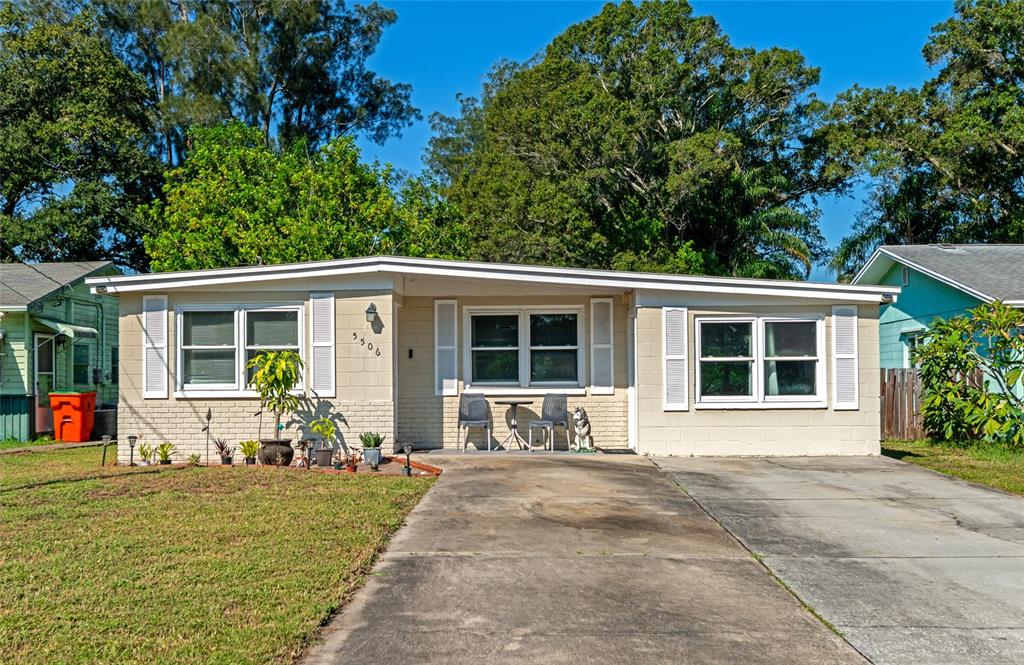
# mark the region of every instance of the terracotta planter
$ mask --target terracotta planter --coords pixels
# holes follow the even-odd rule
[[[273,465],[290,466],[294,456],[294,451],[290,444],[290,439],[286,440],[282,439],[260,439],[261,447],[258,457],[261,463],[265,465]]]
[[[357,465],[347,465],[346,468],[346,472],[349,473],[356,473],[357,471]]]

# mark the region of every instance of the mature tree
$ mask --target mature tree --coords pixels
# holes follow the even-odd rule
[[[37,20],[21,9],[8,4],[0,6],[0,247],[6,260],[110,260],[142,270],[147,265],[140,241],[143,230],[134,210],[139,203],[149,200],[160,180],[155,176],[157,164],[146,153],[150,97],[144,81],[119,60],[89,14],[81,14],[66,23]]]
[[[409,182],[400,201],[392,191],[396,184],[389,169],[361,163],[352,137],[340,137],[313,151],[302,139],[279,151],[266,144],[261,129],[235,122],[192,131],[193,148],[183,165],[168,171],[163,197],[146,210],[158,231],[145,239],[156,271],[182,270],[309,261],[378,254],[398,254],[451,257],[459,255],[458,224],[447,224],[452,215],[447,203],[436,198],[426,183]]]
[[[273,136],[288,142],[301,138],[313,147],[342,134],[360,133],[379,143],[398,133],[419,115],[410,102],[411,86],[389,82],[367,68],[367,59],[374,53],[385,28],[396,20],[396,13],[375,3],[349,7],[341,0],[81,0],[84,4],[96,7],[123,58],[148,81],[156,96],[156,148],[168,164],[177,164],[186,152],[187,130],[193,126],[210,126],[232,118],[260,128],[267,141]]]
[[[842,186],[821,154],[821,143],[812,135],[824,106],[810,93],[819,77],[798,52],[774,48],[760,51],[733,47],[712,18],[694,16],[685,1],[609,4],[596,17],[566,29],[536,60],[518,66],[502,63],[493,74],[480,101],[463,97],[460,117],[433,117],[436,133],[426,159],[473,230],[472,256],[479,259],[570,265],[684,271],[751,276],[793,277],[805,273],[824,253],[812,197]]]
[[[852,89],[839,97],[822,137],[829,142],[835,163],[851,170],[861,169],[881,183],[869,206],[867,221],[856,226],[853,234],[842,242],[833,264],[843,277],[853,274],[870,251],[881,242],[1024,242],[1024,0],[956,1],[954,17],[934,27],[923,53],[929,65],[938,68],[936,76],[917,89]]]

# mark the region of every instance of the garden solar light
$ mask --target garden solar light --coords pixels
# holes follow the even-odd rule
[[[403,451],[406,456],[406,464],[404,468],[404,475],[411,476],[411,462],[410,457],[413,447],[411,443],[405,443],[403,446]]]
[[[135,435],[128,435],[128,439],[130,450],[130,461],[129,466],[134,466],[133,458],[134,448],[136,444],[139,437]]]
[[[101,437],[102,443],[102,450],[101,467],[105,467],[105,459],[107,447],[110,445],[111,437],[110,435],[104,435]]]
[[[366,321],[371,323],[375,321],[377,317],[377,310],[374,303],[371,303],[366,310]]]

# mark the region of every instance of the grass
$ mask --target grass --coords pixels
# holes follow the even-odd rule
[[[977,444],[962,446],[921,441],[899,442],[889,441],[884,443],[882,450],[883,454],[917,464],[930,469],[1024,496],[1024,451],[988,444]]]
[[[430,478],[329,475],[285,469],[245,467],[135,468],[99,467],[99,448],[82,448],[0,456],[0,663],[98,662],[145,663],[243,663],[292,662],[315,631],[362,582],[377,554],[432,483]]]
[[[0,439],[0,450],[25,447],[48,445],[59,442],[50,437],[41,437],[27,441],[22,441],[12,438]]]

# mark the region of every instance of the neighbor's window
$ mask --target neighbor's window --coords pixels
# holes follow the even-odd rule
[[[89,374],[90,366],[90,349],[88,345],[84,343],[80,343],[73,346],[73,383],[76,385],[86,385],[90,383],[90,378]]]
[[[118,385],[119,381],[119,347],[114,347],[110,349],[110,364],[111,368],[110,377],[110,383],[113,385]]]
[[[519,384],[519,314],[483,314],[471,316],[471,351],[472,383],[481,384]]]
[[[813,321],[765,321],[764,326],[764,390],[766,398],[790,396],[814,397],[817,393],[816,379],[819,359],[817,355],[817,323]]]
[[[753,398],[754,353],[753,342],[753,321],[701,321],[699,325],[700,345],[700,393],[701,397],[722,398]]]
[[[262,352],[268,350],[299,350],[299,311],[295,309],[287,310],[248,310],[244,311],[246,336],[245,345],[245,364]],[[246,384],[254,371],[247,367]]]
[[[237,388],[237,363],[235,321],[235,311],[187,310],[182,313],[181,322],[182,377],[181,382],[185,387],[209,388],[214,387]]]
[[[578,383],[579,355],[578,336],[578,315],[574,313],[539,313],[530,315],[530,384]]]
[[[823,329],[822,320],[817,318],[785,319],[763,317],[746,319],[698,319],[699,356],[698,402],[710,403],[749,402],[823,402],[822,341]]]
[[[905,345],[906,359],[905,366],[908,368],[920,368],[920,363],[915,361],[913,355],[916,349],[924,343],[924,333],[920,331],[905,334]]]

